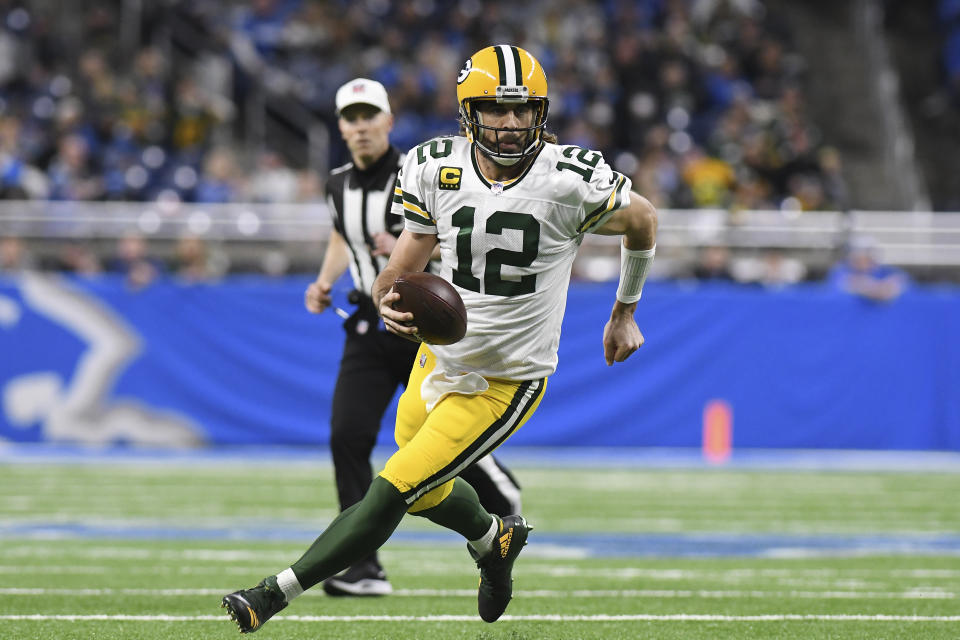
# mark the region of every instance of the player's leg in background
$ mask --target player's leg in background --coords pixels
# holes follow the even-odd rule
[[[501,517],[522,512],[521,487],[511,471],[501,461],[491,454],[482,458],[460,473],[460,477],[467,481],[475,490],[483,507],[488,511]]]

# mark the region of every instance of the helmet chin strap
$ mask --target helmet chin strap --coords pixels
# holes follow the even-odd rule
[[[488,153],[487,156],[494,162],[502,166],[513,166],[524,158],[507,158],[501,157],[494,155]],[[480,150],[483,150],[482,146]]]

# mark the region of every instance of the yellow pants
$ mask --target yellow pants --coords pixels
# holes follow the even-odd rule
[[[425,343],[420,348],[411,372],[406,390],[401,396],[398,404],[395,437],[399,450],[390,457],[379,475],[395,486],[404,496],[411,512],[420,511],[437,505],[450,494],[454,478],[464,469],[491,452],[527,421],[539,405],[547,379],[516,381],[488,378],[489,388],[484,393],[473,395],[451,394],[442,398],[428,414],[420,392],[423,381],[436,364],[434,356]]]

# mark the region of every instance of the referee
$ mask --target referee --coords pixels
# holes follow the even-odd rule
[[[372,481],[371,455],[384,414],[399,385],[405,385],[419,345],[385,331],[379,323],[379,316],[370,296],[373,282],[386,264],[404,224],[402,217],[391,213],[392,191],[403,156],[388,140],[394,122],[385,88],[378,82],[358,77],[339,88],[335,100],[340,131],[353,160],[329,173],[325,195],[334,222],[320,272],[305,292],[305,306],[311,313],[321,313],[332,305],[331,292],[333,285],[349,267],[354,287],[349,300],[358,306],[344,323],[346,338],[333,397],[330,444],[341,511],[362,500]],[[521,512],[519,487],[510,472],[490,455],[460,474],[474,487],[485,509],[500,516]],[[393,591],[375,553],[322,584],[327,595],[387,595]]]

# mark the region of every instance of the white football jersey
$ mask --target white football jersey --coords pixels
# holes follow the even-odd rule
[[[443,369],[452,375],[474,371],[482,376],[520,380],[542,378],[554,372],[571,268],[584,233],[603,224],[614,211],[627,205],[632,181],[606,164],[600,153],[574,146],[545,144],[523,174],[508,183],[492,183],[481,174],[470,143],[462,136],[434,138],[409,152],[396,183],[393,210],[404,215],[406,230],[437,235],[441,249],[440,275],[455,285],[464,301],[468,313],[467,334],[462,340],[450,346],[430,346]]]

